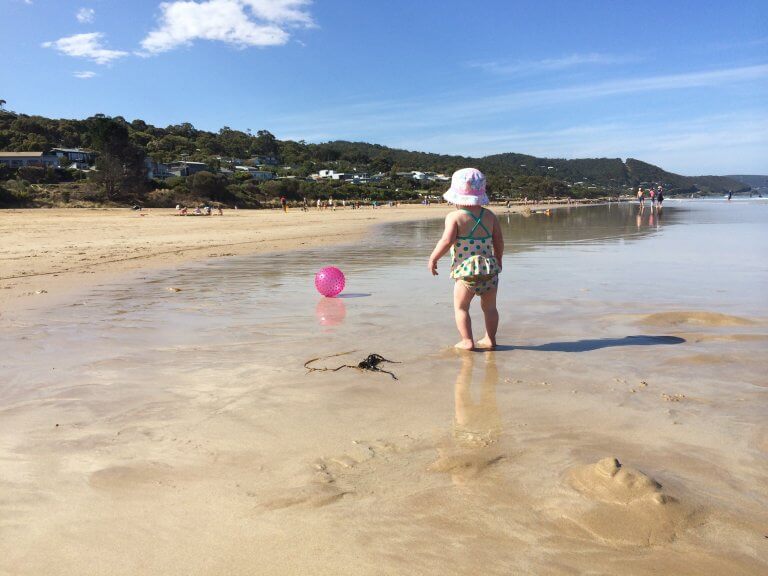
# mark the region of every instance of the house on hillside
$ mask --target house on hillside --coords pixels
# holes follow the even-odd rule
[[[166,164],[154,161],[149,158],[145,158],[144,164],[146,169],[147,179],[165,179],[176,175],[171,170],[168,164]]]
[[[78,148],[54,148],[50,150],[52,154],[60,158],[65,158],[67,162],[65,163],[76,163],[79,165],[83,165],[91,166],[95,160],[96,153]]]
[[[169,171],[175,176],[189,176],[202,171],[213,171],[207,164],[200,162],[182,161],[173,162],[167,165]]]
[[[0,164],[4,164],[12,168],[18,168],[27,166],[50,167],[57,167],[59,160],[57,156],[50,154],[44,154],[44,152],[27,151],[23,152],[0,152]]]
[[[255,180],[271,180],[275,178],[274,173],[267,171],[263,171],[258,169],[251,166],[242,166],[235,166],[235,171],[246,172]]]
[[[252,164],[257,165],[266,165],[275,166],[279,165],[279,161],[276,157],[272,156],[252,156],[249,160]]]
[[[352,179],[354,177],[350,174],[336,172],[333,170],[320,170],[318,174],[319,178],[323,179],[342,180]]]

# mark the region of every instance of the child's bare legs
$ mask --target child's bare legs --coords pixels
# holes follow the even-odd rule
[[[456,325],[462,340],[455,345],[456,348],[471,350],[474,348],[474,343],[471,326],[471,319],[469,313],[469,309],[470,303],[474,295],[461,281],[456,281],[454,289],[454,304]]]
[[[495,287],[481,295],[481,307],[484,314],[486,329],[486,333],[484,337],[477,342],[479,348],[492,349],[496,347],[496,336],[499,320],[499,314],[496,306],[497,288]]]

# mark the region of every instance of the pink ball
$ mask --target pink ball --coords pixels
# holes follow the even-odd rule
[[[334,297],[343,291],[345,284],[345,277],[341,270],[335,267],[325,267],[318,271],[315,277],[315,286],[319,293],[327,297]]]

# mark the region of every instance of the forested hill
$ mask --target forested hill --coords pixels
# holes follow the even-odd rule
[[[764,190],[768,189],[768,175],[729,175],[727,178],[738,181],[757,190],[759,189]]]
[[[144,198],[149,191],[167,187],[190,190],[191,180],[146,182],[145,157],[161,164],[181,160],[203,162],[215,176],[218,188],[225,187],[243,202],[250,198],[274,195],[313,196],[325,193],[304,185],[303,179],[324,169],[347,173],[378,175],[378,197],[385,198],[395,192],[407,193],[416,198],[418,190],[437,189],[441,184],[435,180],[414,182],[402,175],[411,171],[445,174],[466,166],[475,166],[487,173],[490,190],[498,196],[596,196],[631,192],[638,185],[663,184],[669,193],[717,193],[750,189],[748,185],[730,178],[717,176],[684,177],[636,159],[602,158],[569,160],[537,157],[514,153],[497,154],[478,158],[410,151],[361,142],[334,141],[320,144],[279,140],[268,131],[244,132],[226,126],[215,132],[200,130],[189,123],[157,127],[143,121],[97,115],[83,120],[53,119],[0,110],[0,151],[45,151],[59,147],[88,149],[97,153],[95,182],[103,181],[108,169],[120,180],[111,192],[104,192],[107,198]],[[303,184],[279,187],[276,183],[247,182],[225,175],[237,164],[257,165],[267,162],[275,175],[293,177]],[[366,188],[346,188],[345,194],[372,197],[373,183]],[[114,174],[121,165],[124,173]]]

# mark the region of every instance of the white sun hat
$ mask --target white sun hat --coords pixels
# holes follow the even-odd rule
[[[444,193],[443,197],[450,203],[460,206],[477,206],[489,204],[489,200],[486,193],[486,189],[485,176],[478,170],[474,168],[464,168],[453,173],[449,190]]]

